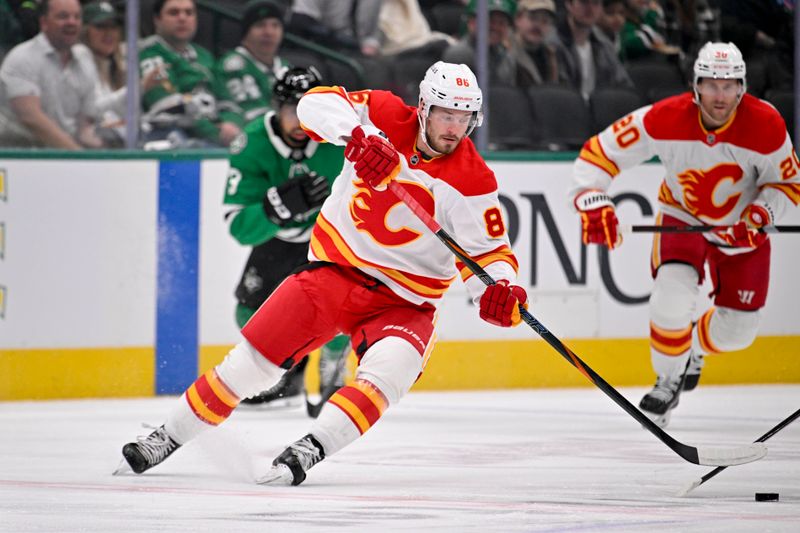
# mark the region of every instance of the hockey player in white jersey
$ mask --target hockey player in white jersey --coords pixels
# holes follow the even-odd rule
[[[692,390],[698,383],[704,355],[743,349],[752,343],[757,333],[759,310],[765,303],[769,281],[770,240],[759,228],[776,223],[783,213],[800,203],[799,162],[782,118],[770,104],[746,93],[746,65],[739,50],[731,43],[708,43],[700,50],[694,65],[693,91],[666,99],[632,112],[587,141],[574,165],[571,198],[582,219],[584,243],[597,243],[613,249],[622,242],[612,200],[605,192],[621,171],[658,156],[667,171],[660,188],[657,224],[669,226],[692,225],[726,225],[729,229],[712,233],[655,233],[650,261],[654,284],[650,300],[650,339],[652,365],[658,377],[654,389],[643,397],[639,406],[663,427],[668,423],[671,410],[677,406],[680,390]],[[710,266],[714,306],[698,314],[695,308],[705,263]]]
[[[347,160],[318,216],[309,247],[309,266],[285,279],[241,330],[244,338],[221,363],[190,385],[160,428],[123,447],[123,457],[134,472],[140,473],[162,462],[181,445],[227,419],[240,400],[272,386],[303,355],[319,347],[340,332],[350,336],[359,361],[355,381],[334,393],[306,434],[277,457],[258,482],[297,485],[303,481],[309,468],[357,439],[377,422],[386,409],[398,402],[420,376],[433,347],[436,305],[459,275],[479,307],[481,319],[505,328],[521,322],[519,306],[527,303],[526,291],[515,284],[518,265],[510,246],[499,204],[496,179],[467,136],[482,120],[482,94],[474,75],[467,66],[438,62],[429,68],[420,86],[419,106],[408,106],[389,91],[348,91],[340,87],[316,87],[300,99],[297,111],[304,128],[313,139],[344,146]],[[386,185],[394,179],[451,233],[499,284],[487,287],[453,256]]]

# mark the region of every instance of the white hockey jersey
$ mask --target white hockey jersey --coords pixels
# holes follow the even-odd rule
[[[298,115],[304,128],[313,139],[342,145],[357,125],[371,125],[383,131],[401,155],[402,170],[397,180],[478,263],[496,280],[515,282],[518,264],[510,246],[498,199],[496,179],[468,138],[461,141],[453,153],[427,160],[415,145],[419,126],[415,108],[405,105],[400,98],[387,91],[361,91],[348,93],[342,87],[317,87],[308,92],[298,103]],[[313,231],[309,251],[310,261],[324,261],[355,267],[381,281],[402,298],[418,304],[429,302],[435,305],[460,273],[473,298],[478,298],[486,288],[423,224],[390,190],[375,192],[356,176],[353,163],[346,160],[342,171],[335,181],[330,196],[324,204]]]
[[[587,141],[575,163],[570,198],[587,189],[606,190],[621,171],[658,156],[667,172],[658,193],[661,211],[689,224],[729,225],[737,222],[744,207],[756,201],[770,211],[774,224],[786,210],[800,203],[800,164],[781,116],[771,105],[749,94],[745,94],[733,115],[725,125],[713,131],[706,130],[701,121],[699,108],[694,102],[691,93],[684,93],[641,108],[624,117]],[[713,233],[705,233],[706,238],[713,242],[722,243]]]

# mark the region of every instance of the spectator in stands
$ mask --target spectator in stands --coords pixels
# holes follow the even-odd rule
[[[144,112],[143,123],[145,147],[149,141],[166,140],[174,147],[226,146],[242,132],[236,123],[220,121],[215,93],[218,88],[213,72],[215,59],[208,50],[192,42],[197,29],[197,14],[194,0],[156,0],[153,4],[153,20],[156,33],[142,41],[139,56],[141,74],[144,79],[156,69],[159,83],[144,93],[142,97]]]
[[[288,30],[298,35],[331,47],[357,50],[365,56],[377,56],[380,51],[381,37],[378,20],[383,0],[294,0]]]
[[[680,48],[667,43],[664,34],[665,27],[663,10],[656,0],[626,0],[625,21],[621,34],[622,56],[628,60],[641,59],[660,54],[671,56],[679,56],[681,52]]]
[[[247,123],[271,110],[270,101],[276,79],[289,67],[288,63],[277,54],[283,40],[284,27],[283,23],[284,9],[272,0],[252,0],[245,5],[241,26],[241,44],[222,57],[216,67],[216,74],[220,84],[220,109],[223,120],[235,123],[242,127]]]
[[[519,0],[514,20],[515,31],[511,38],[512,45],[511,50],[516,63],[517,77],[517,85],[524,88],[536,85],[566,83],[565,79],[559,75],[558,62],[556,48],[563,46],[557,39],[553,39],[556,9],[554,0]]]
[[[598,27],[606,38],[612,43],[620,59],[624,62],[626,58],[621,43],[621,38],[620,34],[625,23],[626,0],[603,0],[603,12],[598,21]]]
[[[35,36],[39,31],[38,18],[40,10],[38,1],[32,0],[0,0],[0,61],[10,49],[18,44]]]
[[[85,47],[92,55],[96,69],[95,91],[98,122],[96,130],[106,147],[122,147],[124,142],[127,99],[125,62],[120,45],[123,33],[123,18],[108,1],[95,1],[85,5],[83,11],[83,20],[84,24],[81,36],[82,44],[78,47]],[[146,92],[156,84],[157,71],[153,71],[142,80],[142,92]]]
[[[673,43],[681,49],[684,55],[684,62],[683,69],[690,79],[694,60],[700,48],[708,42],[720,40],[720,20],[717,5],[719,0],[663,0],[662,5],[664,12],[665,35],[667,42]]]
[[[723,41],[730,41],[736,44],[741,50],[746,61],[761,59],[767,63],[767,87],[791,89],[793,85],[794,73],[793,65],[794,43],[794,16],[787,2],[778,2],[774,0],[720,0],[721,16],[721,37]]]
[[[39,21],[42,31],[33,38],[13,48],[7,55],[0,68],[0,146],[41,146],[77,150],[83,147],[96,148],[102,147],[102,142],[95,133],[93,124],[95,115],[94,70],[90,53],[75,46],[79,39],[81,24],[81,7],[78,0],[44,0]]]
[[[450,45],[455,43],[455,39],[444,33],[432,31],[430,26],[421,9],[418,0],[384,0],[379,17],[379,26],[383,39],[381,49],[381,55],[407,54],[422,55],[434,62],[440,58],[444,50]]]
[[[633,89],[634,85],[617,55],[611,42],[603,36],[597,25],[603,9],[602,0],[565,0],[565,17],[558,27],[558,35],[567,52],[559,55],[559,68],[563,70],[570,84],[579,91],[587,101],[592,92],[599,87],[624,87]]]
[[[510,49],[514,15],[516,6],[513,0],[487,0],[489,13],[489,62],[490,85],[516,86],[516,65]],[[455,44],[447,48],[442,56],[442,60],[449,63],[465,64],[475,71],[477,21],[476,12],[476,0],[471,0],[467,7],[466,35]]]

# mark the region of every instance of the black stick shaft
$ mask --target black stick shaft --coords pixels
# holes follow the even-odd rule
[[[632,225],[629,230],[633,233],[705,233],[719,230],[723,231],[727,230],[730,226],[711,226],[697,225],[691,226],[647,225]],[[766,226],[759,231],[766,233],[800,233],[800,225],[777,225],[773,226]]]
[[[602,378],[521,305],[520,312],[523,320],[552,347],[589,380],[656,437],[684,459],[695,464],[701,464],[697,448],[681,443],[669,435]],[[460,260],[487,286],[495,283],[491,276],[475,261],[469,255],[399,183],[391,181],[388,188],[414,212],[417,216],[456,257]]]

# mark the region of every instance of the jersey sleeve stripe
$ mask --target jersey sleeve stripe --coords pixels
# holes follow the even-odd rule
[[[613,178],[620,173],[620,169],[605,153],[599,141],[599,137],[595,135],[585,143],[579,154],[579,158],[587,162],[600,168]]]
[[[317,134],[312,130],[307,128],[304,124],[301,123],[300,126],[303,131],[308,135],[310,139],[316,142],[326,142],[322,137]]]
[[[792,203],[796,206],[800,203],[800,183],[768,183],[763,185],[764,188],[768,187],[776,189],[786,195]]]
[[[507,263],[511,266],[516,274],[520,268],[517,260],[511,249],[508,246],[504,245],[487,253],[472,258],[484,269],[490,264],[501,261]],[[456,265],[464,282],[475,274],[461,261],[456,261]]]

